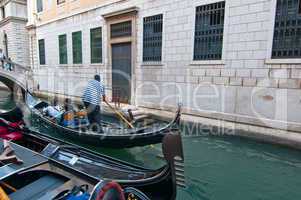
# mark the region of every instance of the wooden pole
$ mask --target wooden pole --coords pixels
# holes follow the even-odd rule
[[[115,109],[105,100],[104,101],[110,108],[111,109],[118,115],[116,116],[119,116],[130,128],[134,128],[134,127],[122,114]]]

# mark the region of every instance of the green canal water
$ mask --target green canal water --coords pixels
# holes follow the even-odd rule
[[[210,136],[202,135],[204,136],[193,137],[185,136],[183,139],[185,158],[185,172],[187,183],[187,188],[183,189],[179,188],[177,200],[297,200],[301,199],[301,152],[279,146],[260,143],[253,141],[234,137]],[[101,153],[116,157],[123,160],[133,162],[137,164],[152,168],[156,168],[164,164],[162,160],[157,156],[161,154],[160,145],[156,145],[152,147],[135,148],[118,150],[90,147],[77,141],[71,141],[92,149]],[[5,109],[9,108],[15,104],[8,98],[7,92],[0,92],[0,108]],[[41,130],[48,134],[58,137],[59,136],[45,128]],[[41,129],[38,123],[32,123],[33,128]],[[66,137],[62,139],[68,140]]]

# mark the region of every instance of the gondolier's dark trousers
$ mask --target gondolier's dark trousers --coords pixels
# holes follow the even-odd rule
[[[101,125],[101,121],[100,106],[99,105],[95,105],[88,102],[84,102],[86,101],[83,102],[87,110],[88,115],[88,119],[94,130],[96,130],[97,127],[94,125],[97,124],[99,125],[99,131],[101,130],[100,123]]]

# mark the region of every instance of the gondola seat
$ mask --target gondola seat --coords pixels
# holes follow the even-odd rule
[[[35,200],[40,199],[38,200],[47,199],[51,199],[49,192],[64,184],[64,180],[58,177],[53,176],[49,175],[46,175],[20,189],[13,193],[9,195],[9,198],[15,200]]]

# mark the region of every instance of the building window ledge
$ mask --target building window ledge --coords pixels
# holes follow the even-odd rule
[[[193,61],[189,64],[192,65],[225,65],[225,60],[204,60],[200,61]]]
[[[163,66],[165,65],[161,62],[142,62],[141,66]]]
[[[90,66],[93,67],[99,67],[97,66],[101,67],[104,66],[104,63],[90,63]]]
[[[299,59],[267,59],[265,60],[265,64],[269,64],[267,65],[272,64],[301,64],[301,58],[297,58]]]

